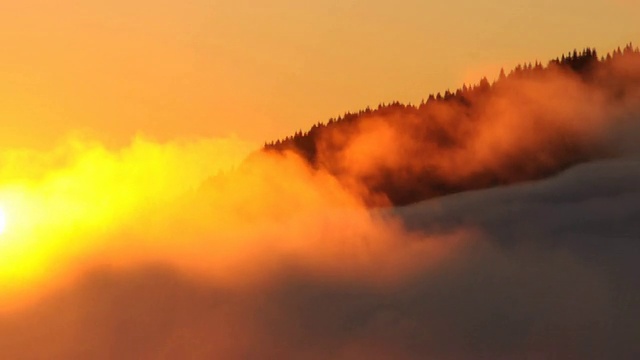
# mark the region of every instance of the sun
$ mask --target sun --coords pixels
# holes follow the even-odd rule
[[[3,208],[0,207],[0,235],[4,233],[6,229],[7,222],[6,219],[6,215]]]

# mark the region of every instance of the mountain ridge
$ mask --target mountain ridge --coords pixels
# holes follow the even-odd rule
[[[396,102],[345,114],[326,123],[315,124],[306,132],[299,131],[283,139],[265,143],[262,151],[270,153],[295,152],[314,168],[329,172],[371,206],[404,205],[443,195],[542,178],[582,162],[615,155],[616,149],[598,135],[598,128],[605,128],[623,113],[640,109],[640,50],[630,43],[599,58],[596,49],[587,48],[580,52],[574,51],[552,60],[545,66],[538,61],[517,66],[507,74],[502,69],[497,80],[491,83],[484,77],[476,84],[430,96],[418,105]]]

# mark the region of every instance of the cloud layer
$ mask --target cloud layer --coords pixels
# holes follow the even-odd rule
[[[542,182],[462,194],[392,211],[410,230],[401,230],[383,221],[390,214],[374,214],[366,227],[374,233],[344,226],[354,222],[352,213],[336,232],[316,238],[317,227],[288,234],[282,230],[278,240],[300,242],[296,247],[266,246],[223,269],[234,273],[222,278],[195,276],[184,267],[168,266],[166,262],[124,268],[102,267],[83,274],[78,282],[28,308],[4,315],[0,321],[0,349],[9,358],[206,358],[411,359],[504,359],[519,358],[572,359],[635,358],[640,350],[635,340],[640,332],[640,284],[637,279],[640,238],[640,160],[632,158],[584,165]],[[253,267],[257,265],[260,277],[244,277]]]

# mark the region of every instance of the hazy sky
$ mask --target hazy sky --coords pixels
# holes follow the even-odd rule
[[[287,134],[346,111],[395,100],[417,102],[428,94],[459,86],[463,82],[475,81],[483,75],[495,76],[501,66],[510,67],[521,61],[546,60],[576,47],[594,46],[603,52],[631,41],[640,42],[640,26],[636,25],[640,4],[632,0],[553,1],[543,0],[477,2],[469,0],[448,1],[382,0],[263,1],[253,0],[193,0],[187,1],[151,0],[25,0],[0,2],[0,75],[0,146],[49,146],[72,132],[83,132],[104,142],[124,143],[137,133],[160,139],[197,136],[227,136],[231,134],[253,141],[262,141]]]

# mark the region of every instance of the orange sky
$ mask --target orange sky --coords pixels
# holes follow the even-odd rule
[[[636,1],[560,1],[543,0],[478,2],[469,0],[442,2],[412,0],[384,1],[326,0],[311,2],[288,0],[193,0],[189,1],[149,0],[27,0],[0,2],[0,75],[0,147],[22,146],[46,148],[75,132],[87,133],[90,137],[112,144],[126,144],[136,133],[163,140],[196,136],[226,136],[232,134],[256,142],[279,137],[341,113],[388,101],[418,102],[426,95],[478,79],[482,75],[495,76],[500,66],[510,67],[520,61],[547,60],[575,47],[594,46],[604,52],[629,41],[640,42],[640,26],[636,25],[640,4]]]

